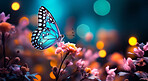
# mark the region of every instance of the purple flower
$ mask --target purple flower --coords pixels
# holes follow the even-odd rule
[[[107,75],[108,73],[106,80],[107,81],[114,81],[115,73],[114,71],[118,68],[112,69],[109,70],[109,66],[107,66],[106,69]]]
[[[10,18],[10,14],[9,13],[6,17],[4,12],[3,11],[0,15],[0,22],[3,21],[1,22],[6,22],[8,18],[9,19]]]
[[[126,61],[125,57],[123,61],[124,65],[123,63],[123,69],[127,71],[135,70],[136,68],[134,64],[132,59],[128,57]]]
[[[143,57],[144,53],[144,51],[140,49],[140,47],[136,48],[134,48],[134,53],[139,57]]]
[[[146,51],[148,50],[148,43],[147,41],[146,45],[143,46],[143,50]]]

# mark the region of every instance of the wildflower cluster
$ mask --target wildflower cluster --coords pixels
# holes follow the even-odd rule
[[[8,18],[9,19],[10,18],[10,14],[9,13],[6,17],[4,12],[3,11],[0,15],[0,31],[2,35],[2,33],[6,35],[6,36],[11,35],[9,34],[15,31],[15,26],[10,24],[11,23],[6,22]]]
[[[129,56],[127,59],[127,61],[124,57],[123,64],[123,68],[124,72],[119,72],[119,76],[127,76],[132,77],[130,76],[134,77],[133,76],[135,77],[138,76],[139,80],[148,80],[148,75],[146,67],[147,69],[147,65],[146,65],[148,62],[148,57],[144,57],[146,51],[148,51],[148,42],[146,45],[142,43],[141,44],[137,44],[137,48],[134,48],[134,53],[129,52],[129,54],[132,54],[136,56],[138,58],[136,60],[132,60]]]
[[[10,37],[11,34],[15,32],[15,26],[11,25],[10,23],[6,22],[8,18],[9,20],[10,16],[10,15],[5,16],[5,14],[3,11],[0,15],[0,33],[2,44],[3,62],[1,59],[0,64],[0,81],[27,81],[25,80],[29,81],[34,79],[38,79],[34,76],[37,74],[30,74],[29,69],[27,64],[22,65],[18,64],[20,63],[20,58],[18,57],[13,58],[15,59],[7,57],[6,58],[6,53],[5,44],[6,40],[5,39]]]
[[[81,58],[76,61],[77,58],[76,58],[81,52],[81,48],[78,48],[74,45],[76,44],[71,43],[67,42],[69,43],[60,42],[56,45],[58,45],[57,50],[56,48],[55,54],[61,54],[62,57],[64,53],[65,56],[62,61],[60,67],[61,68],[54,67],[53,68],[53,72],[56,77],[56,79],[57,81],[60,76],[60,79],[58,80],[70,80],[74,78],[74,75],[80,74],[82,76],[78,79],[80,79],[80,81],[85,80],[89,80],[94,79],[99,80],[99,71],[96,69],[92,69],[91,71],[91,68],[87,67],[91,61],[88,60],[92,60],[92,61],[96,59],[97,57],[98,59],[98,55],[94,54],[93,55],[91,50],[87,50],[85,56],[84,55],[84,60],[82,59]],[[75,70],[74,72],[70,72],[68,71],[68,67],[71,67],[69,66],[76,67],[72,69],[76,69]],[[93,60],[91,59],[86,59],[90,57],[89,56],[93,56],[94,59]],[[61,69],[62,65],[66,65],[65,66],[62,70],[62,67]],[[64,75],[68,77],[66,77],[62,76]],[[64,74],[65,73],[67,74]],[[68,74],[70,75],[67,75]]]
[[[7,57],[5,58],[6,60],[6,64],[7,64],[5,68],[4,69],[4,65],[3,68],[1,65],[0,72],[0,80],[3,81],[15,81],[13,80],[17,81],[21,80],[22,81],[29,80],[27,81],[34,79],[32,78],[36,79],[35,75],[37,74],[30,74],[29,69],[27,64],[22,65],[18,64],[20,63],[20,58],[18,57],[13,58],[15,59]],[[3,64],[2,61],[1,64]]]

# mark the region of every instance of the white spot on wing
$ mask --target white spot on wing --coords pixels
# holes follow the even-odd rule
[[[45,19],[44,22],[45,23],[46,23]]]
[[[39,22],[42,22],[42,19],[39,19]]]
[[[38,28],[38,30],[42,30],[42,28]]]
[[[31,39],[34,40],[36,38],[34,37]]]
[[[38,37],[35,38],[38,39]]]
[[[43,14],[43,16],[46,16],[46,14]]]
[[[42,25],[45,26],[45,24]]]
[[[50,18],[50,21],[52,21],[52,18]]]
[[[32,34],[32,36],[35,36],[37,34]]]
[[[38,14],[42,14],[42,12],[38,12]]]
[[[38,31],[35,30],[34,32],[36,33]]]
[[[41,33],[41,31],[38,32]]]
[[[41,7],[41,9],[44,9],[44,7]]]
[[[38,23],[38,26],[42,26],[42,23]]]
[[[40,18],[42,18],[42,16],[40,15],[37,16]]]

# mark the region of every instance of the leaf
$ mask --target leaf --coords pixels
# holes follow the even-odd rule
[[[124,76],[130,74],[126,72],[119,72],[119,74],[118,72],[119,76]]]
[[[142,43],[140,44],[139,45],[140,49],[142,49],[143,51],[143,46],[146,44]]]
[[[148,57],[143,57],[146,62],[148,63]]]
[[[147,78],[148,74],[148,73],[140,71],[138,71],[133,74],[136,74],[138,77]]]
[[[30,80],[29,81],[31,80],[27,77],[32,77],[34,79],[38,79],[34,76],[38,74],[37,73],[31,74],[29,73],[31,72],[26,72],[26,76],[25,74],[26,79]]]

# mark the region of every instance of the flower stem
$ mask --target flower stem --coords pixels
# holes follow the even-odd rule
[[[65,60],[69,54],[69,52],[67,52],[60,65],[60,67],[58,73],[56,77],[56,81],[58,81],[58,80],[60,73],[61,68]]]
[[[6,33],[2,32],[2,39],[3,51],[4,63],[4,68],[6,68],[6,61],[5,56],[6,58],[5,51],[5,34]]]

